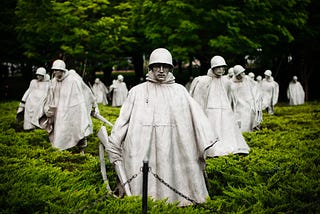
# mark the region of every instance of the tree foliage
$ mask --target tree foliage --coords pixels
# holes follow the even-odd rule
[[[17,34],[15,30],[16,21],[15,12],[16,1],[14,0],[3,0],[2,2],[1,0],[0,17],[0,35],[1,33],[0,45],[1,49],[0,50],[0,62],[17,61],[23,55],[19,53],[21,50],[20,43],[17,42]]]
[[[151,43],[151,49],[161,46],[169,48],[177,58],[184,60],[189,59],[189,56],[210,55],[220,53],[226,55],[243,55],[245,51],[253,53],[257,48],[270,49],[279,44],[292,42],[295,38],[293,30],[302,29],[307,19],[307,7],[310,0],[290,1],[279,2],[270,0],[261,2],[251,0],[239,1],[193,1],[170,0],[164,1],[136,0],[131,3],[104,0],[48,1],[34,1],[18,0],[17,14],[20,19],[17,29],[26,48],[26,53],[29,57],[42,56],[37,53],[42,50],[38,45],[46,46],[50,44],[66,54],[76,57],[82,57],[87,50],[93,58],[103,58],[107,56],[119,54],[124,50],[134,49],[125,47],[131,45],[138,45],[139,38],[134,38],[136,30]],[[150,51],[150,46],[143,51]]]
[[[210,58],[215,55],[221,55],[226,58],[228,65],[240,64],[245,65],[244,56],[249,55],[256,59],[256,74],[262,74],[264,70],[271,69],[280,82],[288,81],[284,77],[295,73],[302,77],[302,83],[308,88],[307,83],[316,75],[313,71],[318,65],[314,56],[319,53],[319,3],[315,0],[287,0],[283,1],[269,0],[265,1],[249,0],[218,0],[214,1],[206,0],[135,0],[131,1],[99,0],[41,0],[17,0],[17,7],[5,0],[7,8],[3,9],[2,16],[9,22],[1,22],[7,36],[13,33],[17,35],[18,41],[13,35],[11,43],[20,45],[15,50],[20,53],[22,49],[26,58],[41,65],[58,57],[69,59],[67,64],[76,65],[83,65],[87,61],[87,66],[92,71],[111,67],[116,59],[123,57],[132,57],[136,71],[141,77],[143,66],[143,54],[147,57],[154,48],[163,47],[169,48],[175,59],[179,62],[191,60],[195,58],[200,60],[202,67],[202,72],[205,73],[209,65]],[[8,18],[3,14],[17,14],[13,18]],[[292,67],[288,61],[288,57],[292,57]],[[11,52],[10,57],[15,57]],[[6,58],[3,54],[2,61]]]
[[[107,63],[118,54],[122,53],[121,47],[123,43],[129,44],[134,38],[127,37],[128,31],[127,17],[122,15],[124,11],[130,8],[128,4],[120,3],[112,3],[107,0],[95,0],[89,1],[85,0],[67,1],[45,1],[35,2],[20,0],[17,7],[17,14],[21,21],[17,26],[17,30],[24,45],[26,50],[25,54],[31,58],[39,58],[45,52],[48,61],[54,52],[57,54],[62,53],[64,57],[70,60],[83,60],[87,57],[97,63]]]

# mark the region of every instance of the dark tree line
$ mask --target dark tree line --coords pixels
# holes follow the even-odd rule
[[[320,3],[316,0],[286,0],[282,1],[268,0],[264,1],[246,0],[166,0],[134,0],[130,1],[118,0],[72,0],[67,1],[53,0],[3,0],[0,12],[0,21],[1,41],[0,60],[2,65],[8,62],[19,64],[26,79],[32,78],[32,72],[31,65],[49,67],[53,60],[59,58],[66,60],[69,68],[74,68],[81,74],[85,73],[92,78],[95,71],[103,71],[105,80],[110,81],[112,67],[119,58],[131,57],[136,75],[136,83],[144,72],[144,60],[153,49],[159,47],[166,47],[172,52],[179,71],[183,70],[181,66],[197,58],[201,63],[200,74],[205,74],[209,66],[210,58],[215,55],[220,55],[225,58],[229,66],[239,64],[261,76],[266,69],[271,69],[277,82],[279,82],[282,100],[284,99],[286,87],[293,75],[297,75],[305,88],[308,100],[320,99],[318,92],[320,87],[317,83],[320,76],[317,71],[319,67],[318,57],[320,50],[320,19],[319,15]],[[1,75],[1,84],[6,80],[5,70],[2,66]],[[246,64],[245,56],[254,59],[254,65]],[[188,75],[193,75],[190,70],[180,82],[188,80]]]

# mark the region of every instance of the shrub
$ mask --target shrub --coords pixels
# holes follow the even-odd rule
[[[249,155],[233,155],[208,159],[206,171],[208,176],[210,199],[204,204],[182,208],[160,201],[148,200],[148,209],[149,213],[316,213],[319,209],[319,169],[320,157],[319,153],[320,145],[320,107],[318,103],[310,103],[300,106],[276,106],[274,115],[265,114],[261,130],[243,134],[251,150]],[[22,124],[15,123],[15,115],[18,105],[17,101],[1,103],[0,138],[0,201],[1,213],[141,213],[141,206],[142,202],[140,197],[131,197],[117,198],[108,192],[101,176],[98,149],[99,140],[96,135],[102,123],[93,118],[94,134],[89,137],[85,156],[80,155],[76,150],[60,151],[52,147],[48,140],[47,132],[39,129],[26,132],[22,130]],[[114,124],[119,113],[119,108],[100,105],[100,114]],[[112,189],[116,188],[116,174],[106,157],[107,174]],[[110,134],[111,127],[106,127]]]

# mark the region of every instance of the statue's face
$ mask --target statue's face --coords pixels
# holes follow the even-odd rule
[[[242,80],[244,78],[245,74],[243,71],[242,73],[241,73],[235,77],[237,78],[235,79]]]
[[[156,79],[161,82],[165,80],[166,80],[167,77],[170,70],[171,70],[171,66],[166,64],[159,63],[157,64],[153,64],[151,68],[154,73]]]
[[[221,66],[222,67],[217,67],[213,68],[213,72],[216,76],[221,77],[225,72],[225,67]]]
[[[63,75],[64,75],[64,71],[60,70],[53,70],[54,76],[55,78],[59,80],[62,79]]]
[[[44,78],[44,76],[42,75],[38,75],[36,76],[38,81],[42,81]]]

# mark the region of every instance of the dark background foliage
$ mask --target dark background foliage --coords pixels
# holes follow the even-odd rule
[[[272,70],[274,78],[280,84],[280,100],[284,101],[287,86],[293,75],[297,75],[305,89],[307,100],[319,100],[319,69],[320,31],[320,16],[318,12],[320,8],[320,2],[316,0],[257,1],[253,0],[218,0],[214,1],[204,0],[168,0],[164,1],[138,0],[128,1],[120,0],[77,0],[69,1],[45,0],[41,1],[29,0],[3,0],[0,9],[0,60],[1,66],[0,99],[19,99],[27,88],[37,67],[43,66],[51,73],[50,68],[52,61],[58,58],[65,59],[68,68],[77,70],[87,83],[92,82],[97,75],[108,85],[113,81],[113,68],[133,70],[133,74],[124,73],[126,83],[131,86],[137,84],[146,71],[146,60],[152,50],[158,47],[165,47],[171,51],[176,65],[178,83],[185,84],[191,76],[205,74],[209,66],[210,58],[217,54],[225,58],[229,67],[240,64],[247,68],[247,73],[251,71],[260,76],[267,69]],[[190,66],[195,59],[200,62],[199,66]],[[244,59],[254,60],[253,65]]]

